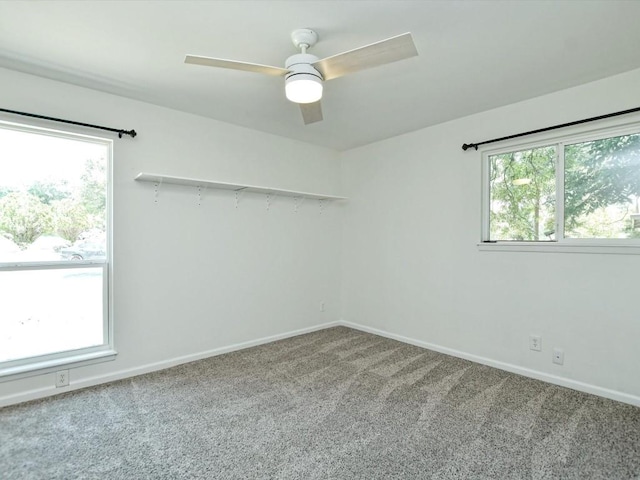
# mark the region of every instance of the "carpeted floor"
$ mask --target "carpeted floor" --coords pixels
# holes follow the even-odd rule
[[[257,479],[529,479],[628,479],[640,476],[640,408],[584,394],[343,327],[336,327],[126,380],[0,410],[0,479]]]

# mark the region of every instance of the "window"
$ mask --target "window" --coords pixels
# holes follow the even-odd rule
[[[4,379],[52,370],[66,364],[80,365],[113,358],[112,333],[109,311],[110,241],[110,173],[111,141],[102,139],[14,124],[0,122],[0,378]]]
[[[640,188],[640,126],[636,126],[573,136],[484,153],[483,243],[571,247],[587,246],[616,247],[630,247],[613,253],[640,253]]]
[[[490,240],[510,240],[531,241],[552,240],[555,234],[556,168],[557,148],[553,146],[544,146],[525,150],[515,151],[489,156],[490,166]]]

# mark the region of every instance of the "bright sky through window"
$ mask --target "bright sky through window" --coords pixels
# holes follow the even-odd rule
[[[23,188],[30,184],[36,179],[49,179],[55,181],[66,181],[70,187],[79,185],[84,163],[89,158],[104,159],[105,148],[103,144],[97,144],[86,142],[71,142],[67,139],[48,135],[37,135],[16,130],[0,129],[0,184]]]

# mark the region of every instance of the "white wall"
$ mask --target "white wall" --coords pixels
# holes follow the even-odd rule
[[[478,252],[480,220],[480,155],[460,150],[461,144],[640,105],[640,70],[451,122],[339,154],[328,150],[135,101],[0,69],[1,107],[138,130],[138,138],[115,140],[115,309],[117,361],[71,370],[72,388],[160,367],[174,359],[190,358],[216,349],[343,319],[373,330],[519,372],[640,404],[637,293],[638,256]],[[264,196],[244,195],[237,210],[231,192],[207,191],[199,208],[194,190],[164,185],[155,205],[152,185],[135,183],[132,178],[141,171],[268,185],[288,189],[349,195],[347,205],[327,204],[321,216],[315,202],[307,200],[296,215],[291,198],[277,198],[267,212]],[[0,405],[55,392],[53,374],[0,383]],[[528,334],[543,335],[543,353],[528,351]],[[551,364],[551,346],[565,349],[565,366]],[[319,312],[319,301],[326,301],[326,312]]]
[[[276,197],[267,212],[265,195],[244,194],[237,209],[232,191],[205,191],[202,205],[198,207],[196,189],[163,185],[156,205],[152,185],[132,180],[141,171],[340,195],[340,168],[337,152],[199,117],[45,79],[0,69],[1,107],[121,128],[135,128],[139,134],[135,139],[114,137],[114,301],[116,361],[71,370],[71,388],[160,367],[175,358],[190,357],[223,347],[303,329],[338,320],[340,295],[340,245],[342,205],[325,203],[322,215],[316,201],[306,200],[295,214],[293,198]],[[53,373],[0,383],[0,404],[62,391],[54,388]],[[20,117],[6,115],[0,118],[16,122],[26,121]],[[62,125],[40,122],[48,127],[61,129]],[[325,312],[320,312],[320,301],[325,301]],[[79,130],[97,136],[103,132]]]
[[[461,150],[462,143],[483,140],[629,108],[640,106],[640,69],[636,71],[443,124],[346,152],[343,156],[343,193],[351,199],[345,213],[343,264],[343,319],[360,325],[508,369],[634,403],[640,404],[640,321],[638,308],[640,256],[586,254],[482,252],[476,249],[480,237],[481,153]],[[528,349],[529,333],[543,335],[543,351],[539,354]],[[566,362],[562,367],[551,363],[551,347],[563,347]]]

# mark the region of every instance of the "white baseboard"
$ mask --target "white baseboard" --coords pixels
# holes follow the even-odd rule
[[[0,408],[6,406],[55,395],[152,372],[195,361],[292,337],[340,325],[453,356],[546,382],[640,407],[640,397],[622,392],[616,391],[499,361],[399,335],[375,328],[341,320],[292,331],[193,354],[173,358],[132,368],[78,380],[63,388],[47,387],[26,391],[11,395],[0,397]]]
[[[342,320],[339,324],[351,328],[420,347],[471,361],[549,383],[588,393],[640,407],[640,397],[625,393],[546,373],[495,360],[430,343],[410,338],[374,328]]]
[[[11,395],[0,397],[0,408],[10,405],[64,393],[75,390],[136,376],[211,357],[264,344],[340,325],[340,321],[335,321],[266,337],[206,351],[165,360],[101,375],[86,378],[70,383],[69,387],[58,388],[54,386],[35,389]]]

